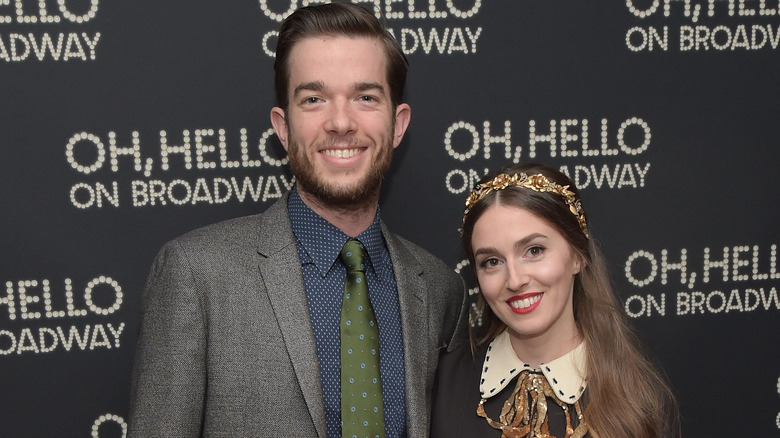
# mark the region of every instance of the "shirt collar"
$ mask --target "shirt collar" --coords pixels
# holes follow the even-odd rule
[[[559,400],[568,404],[572,404],[579,400],[586,387],[586,380],[584,371],[585,363],[585,346],[583,342],[566,354],[545,364],[545,362],[535,369],[519,359],[511,345],[509,333],[505,330],[491,342],[484,361],[480,383],[480,392],[482,397],[487,399],[500,392],[523,370],[542,373],[554,391]]]
[[[297,192],[297,188],[293,188],[288,201],[288,211],[290,215],[293,233],[312,263],[316,266],[321,275],[325,277],[336,261],[343,246],[350,237],[309,208],[302,200]],[[388,265],[385,260],[388,256],[386,251],[383,251],[384,241],[381,230],[381,224],[379,206],[373,221],[370,226],[356,237],[367,250],[369,271],[374,273],[377,279],[382,278],[383,271]],[[306,263],[307,259],[301,262]]]

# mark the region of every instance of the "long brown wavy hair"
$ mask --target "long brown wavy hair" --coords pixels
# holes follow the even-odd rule
[[[675,397],[665,378],[644,353],[614,292],[604,258],[593,239],[586,236],[561,195],[548,192],[539,192],[521,187],[511,186],[502,190],[492,191],[473,205],[465,216],[462,232],[462,243],[473,268],[475,264],[471,241],[474,225],[488,207],[498,204],[519,207],[540,217],[562,234],[576,254],[586,263],[574,279],[573,308],[577,328],[585,343],[587,353],[586,368],[588,387],[585,397],[586,409],[584,415],[589,427],[590,436],[601,438],[663,438],[680,436],[679,413]],[[551,181],[566,186],[581,200],[579,191],[568,177],[554,169],[541,164],[529,163],[508,166],[485,176],[480,183],[489,181],[502,172],[511,175],[518,173],[541,174]],[[483,323],[479,335],[471,331],[472,347],[489,342],[507,327],[492,311],[480,293],[477,302],[477,313],[481,314]]]

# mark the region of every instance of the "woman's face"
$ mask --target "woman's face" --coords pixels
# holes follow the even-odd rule
[[[577,345],[579,338],[574,320],[572,299],[574,278],[581,268],[581,260],[561,234],[541,218],[522,208],[502,205],[494,205],[487,208],[475,224],[471,240],[475,260],[477,277],[483,296],[494,313],[508,326],[513,345],[518,352],[527,346],[549,343],[560,346],[565,352]]]

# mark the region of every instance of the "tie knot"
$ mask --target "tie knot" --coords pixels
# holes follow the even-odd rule
[[[340,259],[346,268],[348,272],[360,271],[365,272],[364,264],[365,250],[362,244],[357,240],[353,239],[349,239],[344,245],[339,255]]]

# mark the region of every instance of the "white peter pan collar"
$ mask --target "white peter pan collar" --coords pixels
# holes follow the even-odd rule
[[[554,391],[559,400],[568,404],[572,404],[579,400],[586,387],[586,380],[584,372],[586,354],[584,342],[566,354],[545,364],[541,364],[536,370],[519,359],[511,345],[509,333],[505,330],[492,341],[488,349],[483,365],[480,384],[480,392],[482,397],[486,399],[501,392],[519,373],[525,370],[542,373]]]

